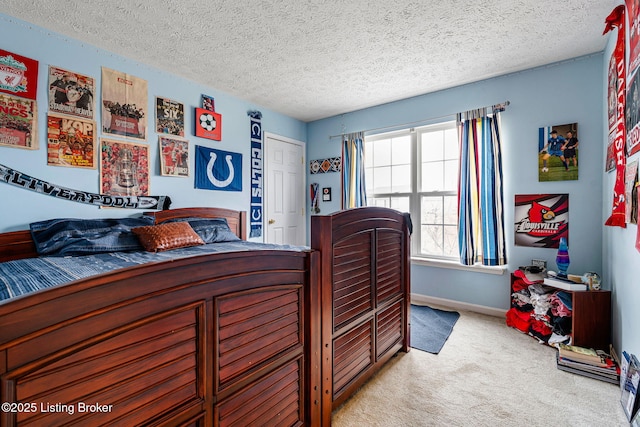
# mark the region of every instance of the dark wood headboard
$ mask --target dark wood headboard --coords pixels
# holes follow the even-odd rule
[[[218,218],[225,218],[233,232],[242,240],[246,240],[247,236],[247,232],[246,211],[237,211],[223,208],[203,207],[196,207],[192,208],[182,208],[151,212],[146,212],[145,215],[154,216],[156,223],[161,223],[170,219],[179,218],[195,217]],[[12,232],[0,233],[0,262],[26,258],[38,257],[36,249],[29,230],[21,230]]]

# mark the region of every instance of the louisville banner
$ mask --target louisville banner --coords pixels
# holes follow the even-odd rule
[[[262,145],[263,141],[262,134],[261,120],[262,114],[258,111],[249,111],[251,135],[251,192],[250,215],[250,237],[262,237],[262,214],[263,170],[263,160]]]
[[[514,216],[515,222],[515,245],[522,246],[549,248],[557,248],[561,237],[568,238],[569,199],[568,194],[538,194],[534,195],[516,195]]]
[[[228,191],[242,191],[242,154],[213,149],[202,146],[196,146],[195,161],[195,188],[200,189]]]
[[[161,210],[168,209],[171,203],[171,199],[167,196],[117,196],[92,193],[79,190],[75,190],[59,186],[28,175],[0,164],[0,180],[12,185],[53,197],[71,201],[105,207]]]
[[[625,5],[620,5],[615,8],[605,21],[606,25],[603,35],[616,28],[618,31],[616,45],[612,54],[614,58],[617,78],[617,104],[615,132],[613,148],[616,165],[616,178],[613,191],[613,204],[611,216],[605,221],[605,225],[614,226],[626,227],[625,218],[626,203],[625,202],[625,182],[624,184],[626,164],[625,145],[626,138],[625,105],[626,72],[625,67]]]

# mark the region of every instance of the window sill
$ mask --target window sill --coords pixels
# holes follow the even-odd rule
[[[502,275],[507,271],[507,266],[494,266],[472,265],[474,266],[463,265],[458,262],[445,260],[431,259],[416,257],[412,257],[410,262],[414,265],[453,269],[457,270],[470,271],[487,274]]]

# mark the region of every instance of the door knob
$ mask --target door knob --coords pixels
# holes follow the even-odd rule
[[[268,224],[274,224],[275,222],[275,220],[274,219],[270,219],[268,222]]]

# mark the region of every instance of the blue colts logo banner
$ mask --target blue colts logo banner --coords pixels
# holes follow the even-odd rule
[[[230,191],[242,191],[242,154],[229,152],[196,145],[195,166],[195,188],[200,189]]]
[[[251,137],[250,141],[251,145],[251,186],[250,223],[250,237],[262,237],[263,181],[263,149],[262,151],[263,135],[261,121],[261,113],[258,111],[249,111],[250,121]]]

